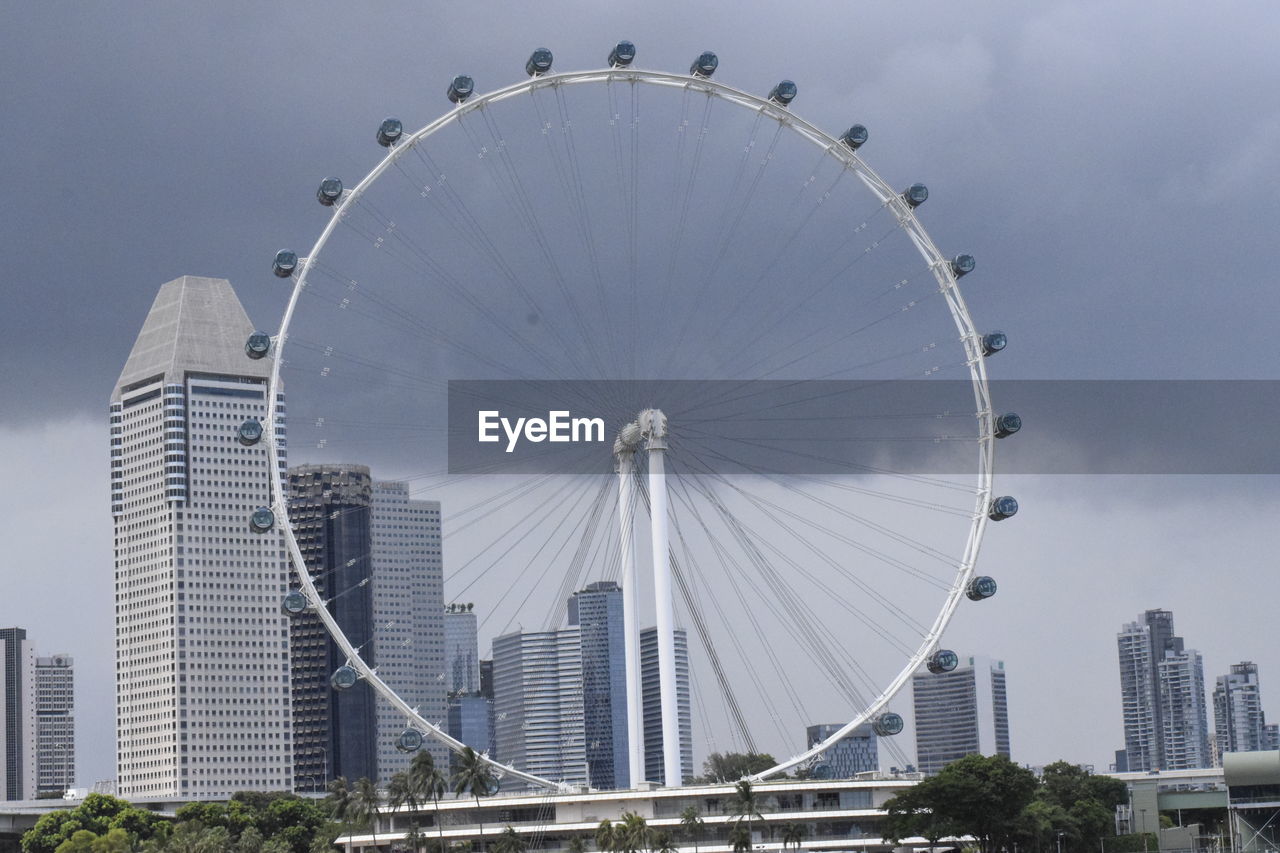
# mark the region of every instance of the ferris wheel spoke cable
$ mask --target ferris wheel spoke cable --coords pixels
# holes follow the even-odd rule
[[[542,586],[542,582],[579,531],[588,526],[593,513],[576,513],[577,509],[582,500],[591,494],[589,490],[584,488],[579,490],[578,498],[565,511],[559,522],[529,559],[528,563],[530,567],[539,560],[542,554],[556,539],[562,527],[572,518],[577,518],[564,536],[559,537],[559,544],[545,562],[544,568],[529,588],[519,605],[513,609],[511,616],[502,630],[504,635],[525,609],[532,595]],[[601,488],[596,492],[592,504],[603,503],[610,484],[608,478],[601,478]],[[511,584],[491,609],[497,612],[508,595],[516,589],[517,584]],[[523,577],[523,571],[517,581]]]
[[[677,203],[680,213],[676,221],[675,235],[668,261],[665,279],[667,283],[666,297],[669,297],[676,278],[676,269],[688,223],[692,197],[704,150],[704,144],[709,131],[709,116],[715,99],[709,91],[706,98],[688,177],[683,190],[682,196]],[[687,96],[689,90],[686,86],[685,92]]]
[[[759,549],[749,531],[742,523],[709,488],[698,488],[704,497],[717,513],[747,558],[773,593],[774,599],[782,605],[787,617],[780,623],[795,641],[806,647],[813,658],[827,673],[832,682],[845,693],[847,699],[856,707],[865,708],[869,703],[839,664],[836,650],[841,646],[829,647],[812,623],[811,608],[806,606],[802,597],[797,594]],[[887,629],[850,604],[822,581],[803,569],[796,561],[783,557],[784,561],[801,572],[827,594],[834,595],[858,619],[891,644],[898,645],[897,640]],[[760,541],[769,546],[767,538],[760,537]],[[909,647],[898,650],[910,653]]]
[[[730,557],[720,540],[714,535],[689,495],[687,483],[682,478],[679,482],[681,492],[678,496],[689,510],[713,548],[727,584],[733,590],[755,631],[755,637],[764,638],[768,636],[743,593],[737,579],[746,577],[739,564]],[[802,718],[806,718],[808,713],[799,700],[800,692],[796,690],[786,666],[779,660],[773,643],[765,641],[762,646],[784,688],[794,710]],[[693,562],[691,552],[678,523],[678,515],[673,513],[678,538],[692,571],[697,571],[697,564]],[[743,655],[744,662],[750,658]]]
[[[609,477],[600,477],[601,484],[590,506],[575,547],[574,552],[567,565],[557,591],[551,600],[550,611],[542,623],[545,630],[551,630],[558,626],[561,621],[557,614],[563,611],[563,604],[575,590],[584,588],[579,584],[580,576],[596,538],[600,531],[600,523],[604,510],[609,503],[607,492],[612,484]]]
[[[930,573],[847,536],[800,513],[796,513],[762,497],[749,493],[709,466],[697,453],[685,453],[686,458],[699,465],[703,470],[694,474],[703,474],[739,495],[764,515],[778,513],[825,534],[909,576],[942,590],[950,591],[950,585]],[[795,529],[786,525],[778,524],[781,528],[807,548],[812,549],[807,539]]]
[[[706,654],[722,697],[729,710],[732,726],[736,727],[751,752],[756,751],[754,742],[732,685],[722,665],[718,649],[701,608],[698,597],[694,595],[690,580],[672,547],[669,552],[677,588]],[[718,595],[708,590],[707,599],[719,614],[731,644],[738,651],[740,659],[746,660],[736,635],[720,610]],[[637,490],[646,507],[650,507],[646,483],[636,474]],[[759,683],[753,670],[748,667],[748,673],[767,703],[767,694]],[[686,550],[686,557],[693,565],[693,555]],[[693,571],[694,583],[700,573]],[[676,541],[682,541],[678,533]]]

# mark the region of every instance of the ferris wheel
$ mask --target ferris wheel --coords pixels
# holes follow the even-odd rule
[[[441,86],[453,108],[418,126],[388,117],[372,133],[385,154],[359,181],[325,177],[315,196],[328,217],[309,252],[279,251],[272,270],[292,290],[277,334],[256,332],[245,346],[249,358],[272,358],[271,399],[288,392],[290,461],[361,461],[443,503],[447,597],[476,600],[485,639],[514,631],[556,629],[567,595],[595,581],[616,581],[625,601],[628,756],[632,783],[644,778],[640,631],[652,622],[665,785],[681,784],[681,721],[705,750],[740,749],[788,756],[753,780],[805,768],[858,727],[868,724],[888,747],[904,726],[892,700],[917,671],[950,672],[960,661],[940,640],[958,607],[994,596],[996,582],[975,569],[986,526],[1016,514],[1017,501],[993,491],[994,444],[1021,428],[1019,417],[993,409],[984,362],[1007,346],[1005,334],[976,327],[956,282],[976,268],[972,256],[939,251],[920,221],[924,184],[885,181],[863,160],[864,125],[831,135],[790,110],[799,88],[787,79],[760,96],[721,82],[716,54],[700,53],[685,74],[639,69],[634,44],[619,42],[599,71],[556,72],[550,50],[534,50],[519,82],[481,95],[468,75]],[[325,605],[345,591],[319,588],[289,523],[284,430],[248,420],[238,439],[268,446],[274,498],[249,520],[253,530],[283,529],[300,584],[282,603],[286,614],[315,613],[346,659],[331,677],[336,691],[364,682],[403,715],[405,750],[431,737],[458,751],[465,746],[390,688]],[[553,448],[543,432],[506,432],[480,461],[459,462],[457,448],[477,441],[451,414],[468,393],[485,408],[543,400],[548,411],[601,416],[606,440]],[[554,790],[566,781],[515,767],[500,754],[484,757],[500,775]],[[678,685],[673,636],[687,646],[687,680]],[[835,721],[819,738],[804,738],[805,725]],[[450,380],[467,380],[462,397],[450,394]],[[503,457],[521,437],[526,453]]]

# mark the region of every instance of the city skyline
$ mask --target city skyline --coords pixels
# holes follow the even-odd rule
[[[24,11],[5,37],[16,127],[58,127],[81,115],[110,128],[97,151],[69,148],[70,140],[5,140],[18,192],[32,207],[2,238],[15,267],[5,290],[19,305],[5,399],[21,400],[0,423],[24,489],[9,497],[3,514],[16,565],[0,617],[77,658],[79,685],[93,708],[111,703],[110,618],[109,491],[94,480],[105,467],[101,401],[158,284],[192,270],[232,279],[256,323],[271,328],[280,315],[281,291],[262,283],[263,261],[282,244],[304,245],[320,227],[309,195],[327,170],[367,160],[370,128],[387,113],[433,116],[442,97],[421,95],[458,68],[478,69],[485,85],[511,80],[535,40],[586,66],[624,28],[655,67],[674,68],[704,42],[720,51],[726,76],[764,92],[783,72],[800,82],[804,113],[831,130],[869,114],[878,167],[907,180],[919,169],[935,191],[930,229],[979,255],[983,284],[972,291],[985,316],[1008,327],[1019,356],[1000,369],[1028,376],[1271,378],[1266,317],[1274,316],[1267,260],[1247,229],[1268,219],[1269,203],[1250,190],[1278,133],[1272,114],[1240,105],[1268,103],[1254,68],[1275,63],[1249,11],[1208,23],[1186,5],[1126,12],[1094,6],[970,14],[931,5],[922,22],[871,15],[852,34],[860,61],[849,67],[847,42],[824,39],[815,24],[839,14],[816,4],[778,29],[708,10],[672,9],[690,28],[678,41],[638,10],[613,18],[561,5],[550,11],[578,18],[584,32],[566,44],[540,29],[548,10],[515,12],[511,31],[470,33],[458,11],[441,11],[440,27],[461,34],[410,82],[391,82],[362,38],[352,39],[353,75],[312,63],[313,81],[282,70],[248,31],[217,21],[221,37],[191,46],[214,77],[206,81],[171,56],[181,16],[159,13],[148,36],[95,12],[69,21],[53,10]],[[1120,739],[1114,627],[1155,602],[1175,611],[1212,675],[1250,658],[1266,673],[1280,672],[1280,657],[1264,640],[1265,610],[1252,594],[1271,569],[1277,492],[1272,478],[1005,478],[1024,505],[1018,521],[986,539],[979,565],[1001,581],[1000,596],[954,623],[946,644],[997,652],[1019,673],[1046,659],[1101,712],[1091,721],[1054,706],[1051,679],[1019,684],[1010,699],[1017,750],[1037,765],[1060,757],[1101,765]],[[78,757],[88,782],[108,777],[113,735],[96,720],[82,720],[92,734]],[[278,126],[262,104],[296,104],[298,150],[282,158],[270,136]],[[407,46],[438,41],[418,28],[376,18],[370,26]],[[36,50],[53,33],[80,47],[54,64]],[[317,43],[322,22],[297,14],[298,43]],[[1213,565],[1233,565],[1205,596],[1191,594]],[[1203,134],[1194,147],[1169,142],[1192,124]],[[188,149],[191,115],[200,116],[196,166]],[[105,202],[132,204],[130,216],[103,216]],[[79,537],[62,535],[67,516],[85,520]],[[123,49],[98,48],[100,29]],[[264,11],[263,31],[285,25]],[[339,17],[356,32],[370,22]],[[64,625],[67,608],[84,617]]]

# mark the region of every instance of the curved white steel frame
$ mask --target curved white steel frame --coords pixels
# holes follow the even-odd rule
[[[882,693],[866,708],[827,739],[765,771],[747,777],[754,782],[782,773],[825,752],[859,725],[876,717],[936,648],[974,573],[992,492],[994,452],[994,420],[979,332],[975,328],[947,258],[937,249],[906,201],[849,147],[779,104],[708,78],[626,68],[541,75],[471,99],[399,141],[373,169],[335,204],[332,216],[301,265],[275,341],[269,393],[274,401],[280,387],[281,357],[298,300],[306,285],[307,275],[345,213],[377,178],[414,146],[470,112],[537,89],[571,85],[617,81],[673,87],[702,92],[771,117],[842,162],[895,214],[901,225],[931,269],[952,316],[966,354],[979,419],[978,478],[971,526],[950,592],[934,622],[915,653]],[[266,432],[274,494],[273,509],[281,525],[305,595],[326,629],[356,671],[380,695],[405,715],[407,722],[459,752],[465,745],[422,717],[378,677],[359,655],[320,600],[289,523],[286,485],[280,471],[272,405]],[[555,791],[574,787],[532,775],[484,756],[484,760],[498,773]]]

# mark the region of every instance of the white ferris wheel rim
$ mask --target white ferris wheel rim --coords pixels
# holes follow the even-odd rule
[[[950,264],[920,224],[912,208],[855,151],[778,103],[705,77],[618,67],[591,71],[550,73],[533,77],[483,95],[474,95],[413,133],[402,137],[357,185],[343,193],[323,231],[306,256],[300,258],[292,290],[274,342],[268,395],[274,401],[280,390],[280,369],[292,319],[309,273],[346,212],[381,175],[414,146],[468,114],[507,99],[544,88],[619,81],[696,90],[770,117],[843,163],[891,210],[936,278],[964,347],[979,423],[976,496],[970,528],[952,585],[936,618],[916,650],[884,690],[864,709],[824,740],[766,770],[746,778],[756,782],[787,771],[823,753],[862,724],[878,716],[937,647],[956,610],[972,577],[988,519],[986,511],[992,496],[995,429],[980,334],[976,330]],[[326,607],[313,605],[320,599],[288,518],[287,484],[282,476],[274,426],[275,406],[271,406],[265,432],[274,496],[273,511],[280,524],[307,603],[358,674],[381,697],[406,716],[406,723],[460,753],[466,746],[408,704],[367,665]],[[567,790],[574,786],[530,774],[480,753],[480,757],[500,778],[507,776],[550,790]]]

